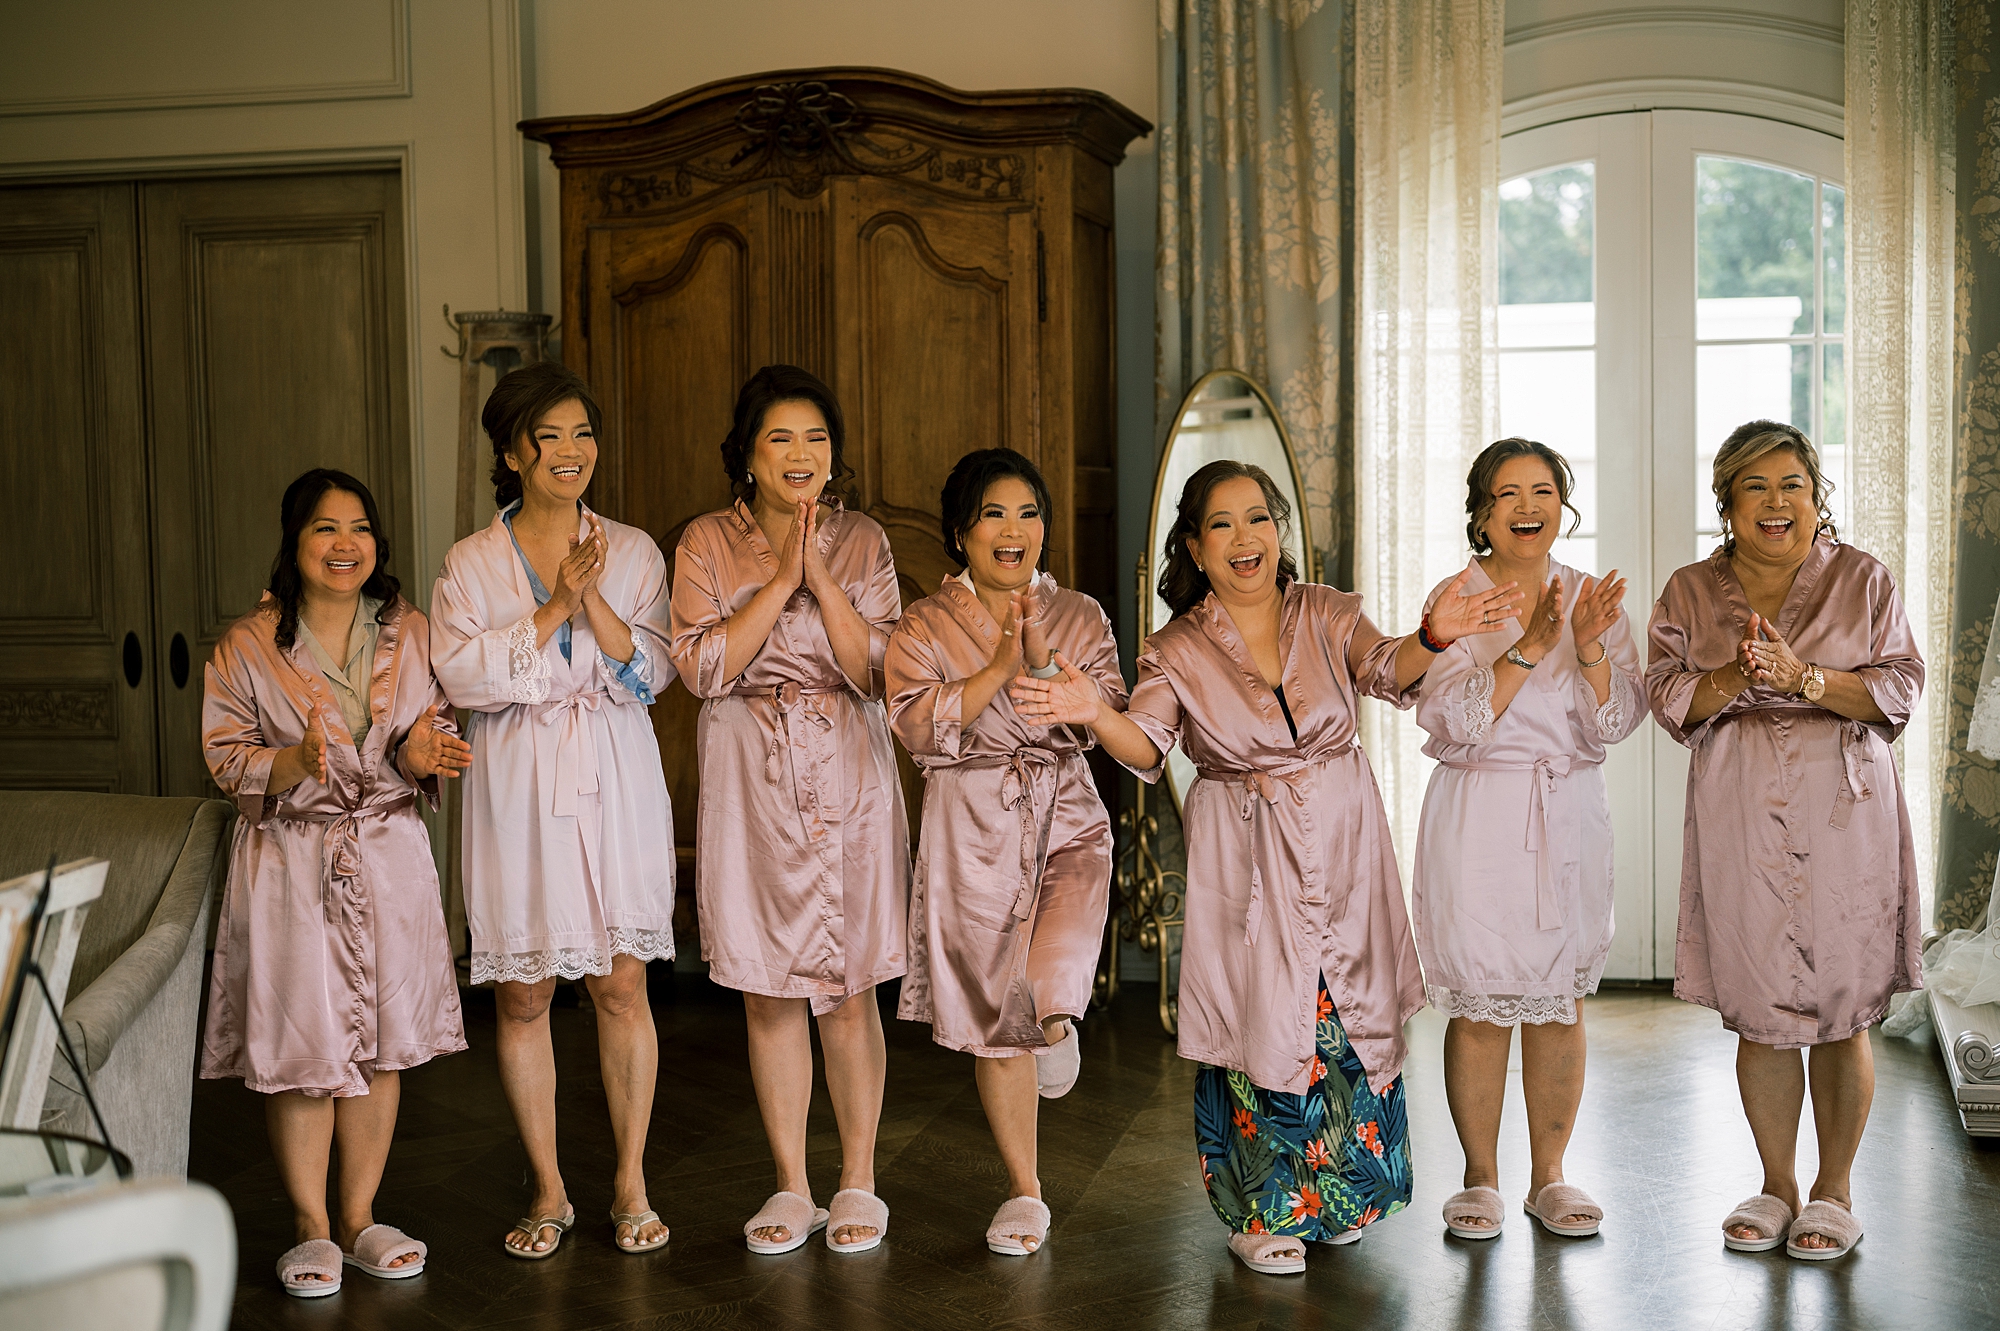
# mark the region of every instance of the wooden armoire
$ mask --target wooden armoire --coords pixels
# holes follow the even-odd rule
[[[562,359],[590,383],[606,415],[591,503],[609,515],[648,530],[671,560],[684,524],[731,501],[719,453],[739,385],[765,363],[796,363],[828,381],[841,401],[858,504],[887,528],[907,603],[931,593],[952,570],[940,537],[939,489],[957,457],[974,448],[1008,445],[1038,462],[1051,489],[1047,567],[1063,583],[1116,605],[1113,167],[1149,124],[1107,96],[1079,89],[966,93],[911,74],[875,69],[806,69],[717,81],[627,115],[525,121],[524,135],[549,144],[561,177]],[[654,708],[683,857],[691,855],[697,792],[694,699],[674,688]]]

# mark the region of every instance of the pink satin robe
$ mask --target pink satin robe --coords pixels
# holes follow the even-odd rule
[[[1019,717],[1004,687],[970,723],[961,718],[964,681],[990,663],[1000,630],[973,592],[950,576],[935,595],[911,605],[891,636],[884,661],[890,719],[898,737],[926,774],[925,805],[911,899],[909,970],[902,986],[898,1017],[931,1023],[936,1043],[987,1058],[1046,1050],[1040,1022],[1054,1016],[1082,1017],[1090,1000],[1108,906],[1113,847],[1109,819],[1083,755],[1095,742],[1086,729],[1028,724]],[[1111,625],[1097,601],[1038,573],[1032,591],[1051,647],[1093,679],[1107,703],[1122,710],[1127,699]]]
[[[1926,671],[1891,575],[1873,556],[1818,537],[1777,616],[1775,629],[1802,662],[1857,673],[1889,724],[1880,727],[1849,720],[1803,698],[1753,686],[1701,725],[1687,726],[1686,714],[1702,675],[1733,660],[1752,611],[1729,561],[1721,552],[1672,574],[1652,614],[1647,682],[1653,714],[1668,734],[1692,750],[1686,801],[1675,995],[1718,1010],[1726,1028],[1762,1045],[1793,1048],[1843,1040],[1881,1019],[1893,994],[1920,988],[1920,907],[1913,835],[1890,743],[1901,732],[1920,699]]]
[[[1239,1071],[1265,1090],[1305,1093],[1314,1061],[1318,977],[1321,973],[1372,1088],[1383,1092],[1399,1074],[1408,1051],[1401,1026],[1425,1001],[1385,813],[1371,768],[1355,737],[1360,694],[1406,708],[1415,696],[1396,688],[1394,656],[1401,640],[1383,637],[1361,612],[1361,597],[1320,585],[1293,583],[1284,592],[1280,626],[1282,679],[1299,734],[1296,742],[1227,611],[1213,594],[1151,636],[1127,712],[1163,752],[1177,742],[1201,772],[1181,810],[1187,851],[1186,921],[1181,962],[1179,1051],[1186,1058]],[[1362,657],[1359,671],[1349,670],[1350,643]]]
[[[1507,1025],[1575,1021],[1577,1001],[1598,987],[1613,936],[1612,828],[1602,763],[1608,746],[1629,736],[1647,716],[1643,674],[1628,617],[1622,612],[1601,640],[1611,668],[1609,694],[1601,707],[1579,663],[1571,620],[1585,574],[1550,560],[1550,574],[1562,577],[1566,601],[1561,634],[1499,718],[1493,717],[1494,666],[1524,635],[1516,617],[1497,632],[1462,637],[1432,663],[1421,685],[1415,719],[1431,735],[1423,751],[1438,762],[1426,793],[1415,857],[1412,914],[1429,999],[1443,1014]],[[1466,593],[1491,591],[1493,581],[1474,558]],[[1448,581],[1432,591],[1426,610],[1444,590]]]
[[[263,606],[225,631],[205,672],[202,747],[215,782],[239,807],[217,930],[200,1072],[204,1078],[241,1077],[254,1092],[346,1097],[365,1095],[375,1072],[406,1069],[466,1047],[453,965],[428,833],[416,802],[439,805],[438,777],[415,783],[399,762],[402,743],[428,707],[440,705],[437,727],[455,734],[451,713],[431,674],[426,617],[399,596],[382,607],[368,695],[372,724],[357,752],[330,686],[300,636],[288,651],[276,647],[277,604],[267,596]],[[326,783],[310,778],[276,796],[265,794],[278,751],[300,743],[315,715],[325,738]]]
[[[882,656],[901,607],[887,534],[873,519],[828,500],[820,511],[818,537],[824,562],[870,630],[869,688],[856,690],[836,661],[816,600],[801,586],[756,654],[736,679],[721,678],[729,621],[777,571],[774,554],[744,503],[690,521],[677,548],[672,603],[672,658],[686,687],[704,701],[696,734],[701,776],[695,880],[702,951],[712,980],[729,988],[776,997],[807,997],[815,1014],[833,1011],[848,997],[905,972],[909,871],[908,826],[883,703]]]
[[[669,797],[647,704],[616,678],[581,611],[572,620],[571,659],[564,660],[556,633],[536,648],[533,591],[508,527],[498,515],[487,528],[453,545],[432,595],[433,658],[438,679],[454,705],[478,713],[471,726],[472,760],[464,791],[464,892],[471,935],[473,984],[609,974],[614,954],[649,960],[673,956],[674,841]],[[641,529],[600,518],[609,548],[598,590],[632,634],[632,670],[655,696],[670,682],[665,564],[656,543]],[[579,537],[587,535],[587,516],[579,514]]]

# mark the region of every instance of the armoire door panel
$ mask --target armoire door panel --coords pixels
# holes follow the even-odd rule
[[[0,197],[0,401],[0,495],[6,495],[10,517],[0,528],[0,556],[10,573],[0,589],[0,787],[76,789],[152,793],[156,774],[152,677],[156,670],[148,586],[146,476],[137,321],[137,253],[132,186],[114,184],[74,187],[14,187]]]
[[[183,634],[195,663],[206,661],[221,633],[260,599],[281,532],[280,499],[292,479],[313,466],[346,470],[371,488],[383,512],[392,571],[412,589],[428,573],[410,564],[412,523],[400,184],[392,172],[145,183],[139,192],[146,246],[147,329],[155,451],[156,597],[160,643]],[[168,793],[198,793],[209,786],[199,747],[201,672],[194,668],[182,684],[156,671]]]

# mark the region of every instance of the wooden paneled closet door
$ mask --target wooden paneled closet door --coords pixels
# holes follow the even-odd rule
[[[153,650],[148,561],[147,473],[138,328],[139,302],[132,185],[9,187],[0,198],[0,489],[8,514],[0,526],[0,558],[8,572],[0,582],[0,787],[151,793],[155,784],[154,679],[160,664]]]
[[[308,467],[329,466],[354,474],[373,490],[389,530],[390,568],[419,603],[431,571],[413,563],[402,212],[396,172],[363,172],[147,183],[140,190],[154,467],[154,599],[164,667],[157,671],[164,794],[200,794],[211,788],[200,746],[202,670],[223,630],[254,607],[267,580],[281,532],[280,499],[289,482]]]

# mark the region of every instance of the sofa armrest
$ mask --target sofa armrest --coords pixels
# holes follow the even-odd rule
[[[174,972],[192,942],[217,878],[218,854],[235,815],[229,805],[216,799],[200,805],[189,825],[187,837],[145,933],[66,1006],[63,1024],[90,1073],[102,1067],[118,1040]],[[51,1077],[68,1086],[74,1077],[59,1059]]]

